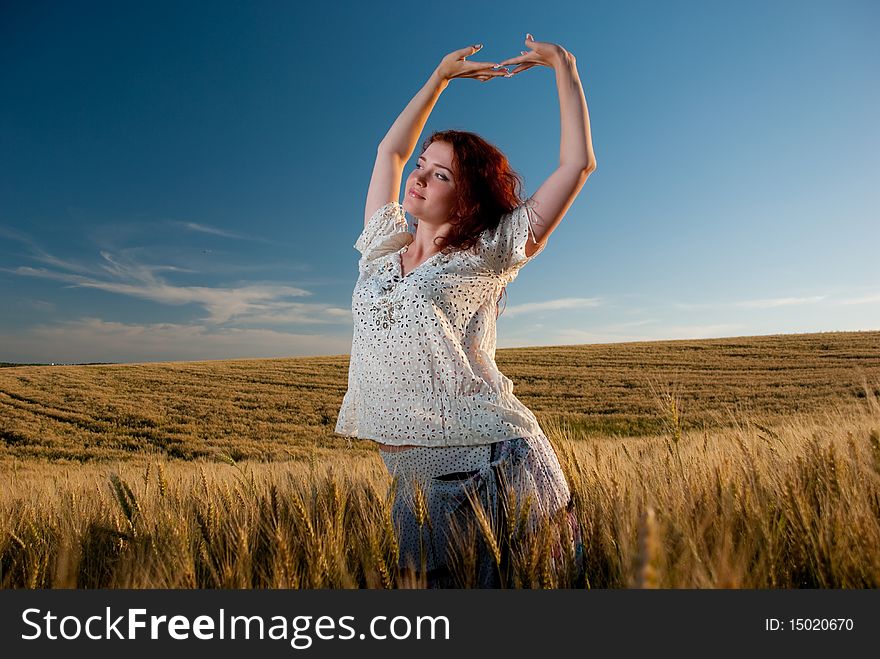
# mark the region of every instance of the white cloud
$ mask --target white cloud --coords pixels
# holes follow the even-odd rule
[[[35,277],[65,282],[74,287],[95,289],[170,305],[197,304],[207,311],[206,322],[220,324],[235,321],[239,323],[278,323],[328,324],[350,323],[351,312],[328,304],[295,302],[290,299],[312,296],[311,292],[302,288],[270,283],[252,283],[235,287],[182,286],[169,283],[159,276],[159,272],[180,270],[174,266],[141,264],[128,255],[119,256],[101,250],[102,262],[95,268],[87,268],[58,259],[42,252],[35,258],[56,268],[36,268],[24,266],[2,270],[24,276]]]
[[[561,298],[541,302],[517,304],[503,308],[503,315],[510,316],[541,312],[594,307],[600,306],[600,298]]]
[[[499,347],[507,348],[540,345],[569,345],[642,341],[656,341],[680,339],[697,339],[726,337],[739,335],[746,326],[741,324],[726,323],[699,325],[667,325],[659,327],[649,333],[638,334],[622,330],[631,322],[585,330],[574,328],[563,328],[549,331],[543,327],[537,332],[530,331],[513,334],[506,332],[499,332]],[[653,321],[635,321],[639,323]]]
[[[810,304],[816,303],[826,299],[826,296],[811,296],[809,297],[794,297],[782,298],[762,299],[738,302],[733,303],[731,306],[743,308],[769,308],[785,306],[792,306]]]
[[[791,297],[769,298],[728,302],[708,303],[674,303],[672,306],[677,309],[683,310],[706,309],[743,308],[769,308],[815,304],[829,298],[826,296],[809,296],[807,297]]]
[[[191,231],[208,234],[230,239],[251,241],[260,242],[270,242],[262,237],[257,237],[217,228],[202,224],[191,222],[176,222],[175,224]]]
[[[839,300],[839,304],[844,305],[854,305],[874,303],[880,302],[880,293],[876,293],[856,298],[848,298]]]
[[[4,237],[16,241],[25,245],[29,248],[30,252],[29,258],[40,263],[59,268],[71,272],[75,272],[83,274],[95,274],[96,270],[89,268],[84,265],[71,261],[60,259],[46,252],[29,237],[21,232],[6,227],[0,226],[0,237]],[[3,271],[12,271],[3,269]]]
[[[826,295],[821,295],[797,297],[784,297],[713,303],[673,303],[673,307],[680,310],[744,308],[763,309],[781,307],[802,306],[824,303],[830,306],[844,306],[880,303],[880,293],[873,292],[862,296],[849,298]]]
[[[33,299],[20,299],[17,303],[21,306],[39,312],[54,312],[57,308],[55,303],[43,300]]]
[[[625,322],[621,323],[617,323],[609,327],[631,327],[657,323],[662,321],[655,318],[645,319]]]

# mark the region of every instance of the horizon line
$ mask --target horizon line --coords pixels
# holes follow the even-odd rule
[[[564,348],[598,346],[608,346],[647,343],[699,342],[784,336],[797,336],[860,333],[880,333],[880,329],[868,329],[866,330],[831,330],[815,332],[796,332],[729,336],[719,337],[641,340],[587,343],[537,345],[499,348],[495,351],[526,350],[537,348]],[[236,361],[273,361],[295,359],[317,359],[337,357],[350,357],[350,353],[310,355],[295,355],[283,357],[231,357],[218,359],[136,361],[127,362],[123,361],[55,362],[20,362],[0,361],[0,368],[9,368],[39,366],[72,366],[117,365],[166,364],[179,364]]]

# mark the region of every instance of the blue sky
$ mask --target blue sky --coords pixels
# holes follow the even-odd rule
[[[544,250],[508,288],[507,307],[498,322],[498,347],[880,329],[880,194],[880,67],[880,3],[868,1],[546,2],[301,3],[297,2],[7,2],[0,12],[0,324],[0,362],[153,361],[274,357],[349,353],[351,338],[351,294],[357,274],[357,239],[376,144],[443,55],[474,42],[485,43],[479,59],[499,61],[520,52],[527,30],[540,41],[556,41],[575,54],[587,96],[598,168]],[[558,163],[559,115],[553,71],[538,67],[510,79],[452,81],[424,129],[456,128],[475,131],[502,148],[533,192]]]

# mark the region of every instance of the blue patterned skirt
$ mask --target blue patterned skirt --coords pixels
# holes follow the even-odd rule
[[[395,487],[392,515],[399,546],[400,569],[424,575],[428,587],[571,587],[582,581],[583,548],[580,531],[574,512],[570,489],[549,440],[543,434],[476,446],[446,447],[418,447],[398,452],[380,452]]]

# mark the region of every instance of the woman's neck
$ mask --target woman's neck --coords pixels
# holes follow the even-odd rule
[[[408,245],[406,249],[406,253],[409,258],[418,261],[431,256],[439,252],[442,248],[438,247],[435,241],[436,238],[447,235],[450,224],[446,223],[435,227],[420,221],[417,226],[413,242]]]

